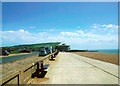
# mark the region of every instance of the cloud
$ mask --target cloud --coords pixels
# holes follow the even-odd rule
[[[97,28],[97,26],[98,25],[94,24],[93,28]]]
[[[22,29],[21,29],[17,31],[2,31],[2,37],[3,45],[9,45],[9,43],[12,44],[18,44],[31,43],[35,43],[42,40],[41,36],[42,37],[46,34],[44,33],[40,33],[34,34],[29,32]]]
[[[78,33],[83,34],[85,33],[82,31],[77,31]]]
[[[118,46],[118,33],[117,35],[118,31],[117,33],[118,30],[117,25],[107,25],[109,26],[105,25],[95,24],[90,28],[87,29],[89,30],[81,30],[69,32],[61,32],[62,37],[63,36],[66,43],[70,43],[75,49],[75,45],[77,50],[78,46],[80,48],[81,46],[82,50],[84,48],[88,48],[89,50],[89,48],[93,49],[98,48],[96,49],[103,48],[105,49],[110,48],[117,48]]]
[[[105,33],[103,34],[108,33],[116,34],[118,31],[118,25],[108,24],[101,25],[99,24],[94,24],[91,29],[92,32],[92,29],[95,33],[99,34],[100,32],[100,34]],[[104,31],[104,32],[103,33],[103,31]]]
[[[61,32],[60,34],[63,36],[79,36],[79,34],[75,32]]]
[[[95,24],[94,23],[93,28],[107,28],[105,29],[112,28],[118,28],[118,25],[108,24],[101,25],[99,24]]]
[[[20,29],[19,32],[24,32],[24,30],[22,29]]]
[[[32,29],[33,28],[37,28],[35,26],[32,26],[28,27]]]
[[[81,49],[86,48],[90,49],[91,47],[91,49],[98,48],[117,48],[118,46],[118,37],[116,25],[101,25],[96,24],[92,25],[97,27],[95,28],[88,28],[88,30],[84,30],[84,29],[76,31],[63,31],[52,34],[54,33],[47,31],[43,32],[35,33],[30,32],[23,29],[21,29],[17,31],[1,31],[2,33],[2,41],[3,45],[10,45],[27,44],[37,43],[48,42],[52,42],[59,41],[67,43],[65,44],[69,44],[71,45],[71,49],[72,48],[78,49],[77,48]],[[102,30],[99,30],[100,29]]]
[[[90,39],[89,40],[99,41],[103,40],[104,41],[113,41],[111,40],[116,41],[117,39],[117,35],[111,35],[110,33],[105,35],[101,35],[95,34],[88,32],[89,33],[85,33],[82,31],[75,31],[77,32],[72,33],[74,32],[61,32],[61,35],[65,37],[67,36],[68,38],[68,36],[71,37],[82,38],[86,40]]]
[[[54,31],[55,31],[55,29],[48,29],[50,30],[46,30],[51,32]]]
[[[73,32],[61,32],[60,34],[63,36],[67,36],[74,37],[85,36],[84,32],[80,30],[79,31]]]
[[[102,27],[111,28],[118,28],[118,26],[117,25],[109,24],[107,25],[101,25]]]
[[[82,26],[77,26],[77,28],[80,28]]]
[[[9,31],[7,32],[13,33],[15,31]]]

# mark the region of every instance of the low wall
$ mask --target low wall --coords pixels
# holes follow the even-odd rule
[[[43,61],[43,65],[49,64],[49,60],[54,57],[59,53],[57,51],[44,57],[43,59],[39,60],[31,65],[30,65],[26,67],[25,67],[18,72],[16,72],[12,74],[11,74],[3,79],[2,80],[2,86],[9,84],[16,84],[17,85],[22,84],[26,84],[31,77],[32,74],[36,71],[37,67],[37,62],[42,61]]]

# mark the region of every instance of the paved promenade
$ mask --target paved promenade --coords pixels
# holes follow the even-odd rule
[[[34,84],[118,84],[118,66],[113,64],[103,62],[91,59],[85,57],[70,53],[64,52],[60,52],[57,56],[55,61],[52,61],[50,62],[50,66],[47,73],[44,78],[35,78],[30,80],[29,83]]]

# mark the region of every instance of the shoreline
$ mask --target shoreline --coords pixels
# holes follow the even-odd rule
[[[117,65],[119,65],[119,59],[118,54],[102,53],[100,52],[70,52],[81,56],[85,56],[85,57],[93,59],[98,60],[105,62],[111,63]]]
[[[0,58],[12,56],[22,55],[27,54],[32,54],[30,53],[20,53],[16,54],[10,54],[7,56],[0,56]]]

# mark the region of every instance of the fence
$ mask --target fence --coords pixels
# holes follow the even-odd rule
[[[55,57],[58,53],[57,51],[44,57],[43,59],[39,60],[33,64],[30,65],[22,69],[18,72],[16,72],[12,74],[11,74],[5,78],[3,79],[2,80],[2,85],[0,86],[3,86],[9,84],[14,84],[18,85],[22,84],[26,84],[31,77],[33,73],[35,73],[38,68],[38,62],[43,62],[43,66],[44,65],[48,64],[49,60]]]

